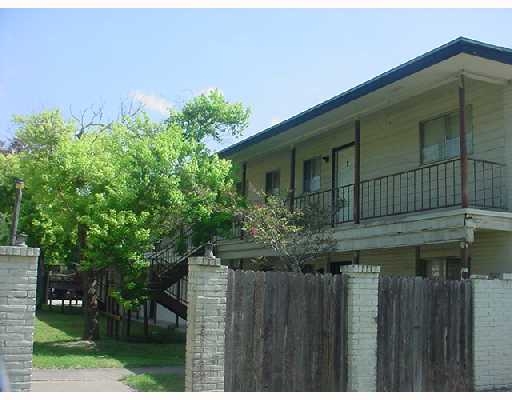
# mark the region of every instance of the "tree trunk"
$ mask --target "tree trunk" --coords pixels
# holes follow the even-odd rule
[[[148,323],[148,302],[146,299],[144,302],[144,307],[143,311],[144,317],[144,336],[147,338],[149,334]]]
[[[125,321],[125,335],[127,338],[130,337],[131,325],[131,310],[127,310],[129,311],[125,311],[126,320]]]
[[[90,270],[82,273],[82,280],[84,296],[84,327],[83,340],[97,340],[100,338],[99,331],[99,315],[97,293],[97,278],[95,270]]]
[[[99,340],[99,315],[97,293],[97,271],[93,269],[81,272],[83,295],[84,327],[83,340]],[[84,256],[83,250],[86,246],[87,236],[87,227],[80,223],[77,228],[77,257],[78,263],[81,267]]]

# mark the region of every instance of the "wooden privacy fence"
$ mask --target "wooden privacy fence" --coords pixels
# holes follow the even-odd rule
[[[345,278],[339,275],[319,275],[277,272],[230,271],[228,278],[225,342],[224,379],[225,391],[346,391],[345,308]]]
[[[377,391],[472,391],[472,297],[471,281],[444,281],[416,278],[380,277],[379,288],[378,320]]]

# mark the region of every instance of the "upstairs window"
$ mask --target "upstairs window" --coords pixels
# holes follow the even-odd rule
[[[459,115],[457,111],[420,123],[421,141],[421,151],[422,163],[428,163],[453,158],[459,156],[460,152]],[[473,152],[472,116],[471,107],[466,107],[465,114],[466,143],[468,153]]]
[[[267,172],[265,176],[265,193],[268,195],[278,196],[280,192],[280,175],[279,171],[270,171],[272,172]]]
[[[321,177],[320,173],[321,165],[321,157],[317,157],[304,161],[303,170],[304,177],[303,182],[303,192],[315,192],[320,190],[321,186]]]

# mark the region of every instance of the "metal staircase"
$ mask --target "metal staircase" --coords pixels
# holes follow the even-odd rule
[[[176,236],[163,248],[154,253],[149,257],[150,263],[150,269],[148,286],[150,297],[155,301],[185,320],[187,319],[187,276],[188,270],[187,263],[187,259],[192,256],[202,255],[204,244],[197,246],[192,246],[191,234],[191,230]]]

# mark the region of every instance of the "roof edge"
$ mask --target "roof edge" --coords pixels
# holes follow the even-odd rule
[[[277,124],[255,134],[218,152],[219,156],[226,157],[232,155],[250,146],[275,136],[346,104],[404,78],[459,54],[464,53],[512,65],[512,49],[493,45],[467,38],[462,36],[404,63],[348,90],[312,107]]]

